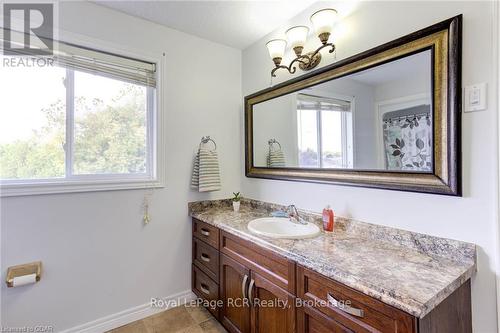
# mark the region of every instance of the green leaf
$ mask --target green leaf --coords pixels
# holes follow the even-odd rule
[[[398,156],[402,153],[401,152],[400,150],[396,150],[391,154],[394,156]]]

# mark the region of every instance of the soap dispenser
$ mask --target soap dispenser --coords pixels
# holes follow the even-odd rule
[[[329,204],[324,209],[322,214],[323,226],[325,232],[333,232],[334,226],[334,213]]]

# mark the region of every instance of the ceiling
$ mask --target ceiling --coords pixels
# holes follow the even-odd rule
[[[430,77],[431,61],[431,55],[430,51],[426,51],[381,65],[375,67],[349,76],[350,79],[366,84],[374,86],[396,81],[406,78],[420,77],[424,74],[428,74]]]
[[[178,30],[238,49],[244,49],[275,29],[311,5],[316,0],[286,1],[137,1],[93,1],[94,3]]]

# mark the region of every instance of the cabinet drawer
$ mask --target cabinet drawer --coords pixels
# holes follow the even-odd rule
[[[251,242],[247,241],[223,231],[221,231],[220,251],[245,266],[261,275],[273,283],[292,294],[295,294],[295,262],[282,257]]]
[[[204,299],[210,301],[212,306],[208,307],[208,310],[217,317],[218,313],[218,308],[216,305],[217,301],[219,298],[219,285],[201,270],[193,264],[192,267],[192,289],[195,294],[199,297]]]
[[[347,328],[341,324],[330,318],[324,314],[308,306],[304,306],[297,309],[297,319],[298,333],[354,333],[353,331]]]
[[[312,305],[317,309],[346,327],[356,332],[412,333],[415,332],[415,319],[410,315],[402,311],[390,306],[312,271],[298,265],[297,272],[297,296]]]
[[[193,235],[199,239],[207,243],[217,249],[219,248],[219,229],[206,223],[205,223],[193,218]]]
[[[216,281],[218,281],[219,271],[219,254],[218,250],[194,237],[193,236],[192,243],[193,247],[192,251],[193,257],[193,262],[201,269],[211,278]]]

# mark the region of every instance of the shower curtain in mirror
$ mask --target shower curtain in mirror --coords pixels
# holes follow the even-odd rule
[[[382,120],[385,162],[387,170],[425,171],[432,171],[432,155],[433,151],[432,138],[432,127],[430,113],[430,105],[421,105],[416,107],[385,113]]]

